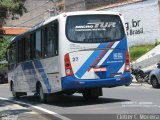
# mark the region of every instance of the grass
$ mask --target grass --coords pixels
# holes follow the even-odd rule
[[[149,45],[143,45],[137,46],[133,46],[129,48],[131,61],[134,61],[149,51],[155,47],[155,45],[153,44]]]

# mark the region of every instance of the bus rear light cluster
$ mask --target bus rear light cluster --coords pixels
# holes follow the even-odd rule
[[[126,58],[125,63],[125,67],[124,71],[126,72],[130,72],[130,60],[129,53],[130,52],[126,51]]]
[[[66,77],[67,76],[72,76],[73,74],[73,72],[70,60],[69,55],[70,54],[66,54],[64,58],[65,70]]]

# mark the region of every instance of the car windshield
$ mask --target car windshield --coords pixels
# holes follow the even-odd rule
[[[72,42],[90,43],[97,43],[113,41],[121,40],[124,36],[124,30],[123,25],[119,16],[117,15],[82,15],[78,16],[70,16],[67,18],[66,29],[66,35],[68,39]]]

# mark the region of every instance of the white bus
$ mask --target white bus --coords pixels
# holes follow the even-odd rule
[[[7,52],[9,67],[8,65],[9,70],[8,77],[10,84],[10,88],[12,92],[14,97],[19,97],[28,93],[26,92],[32,92],[38,94],[41,101],[46,101],[48,95],[65,94],[82,93],[85,99],[93,99],[97,98],[102,95],[102,87],[114,87],[129,84],[130,82],[130,72],[129,57],[126,34],[124,27],[124,22],[121,14],[113,12],[95,11],[82,11],[80,12],[74,12],[64,13],[59,15],[55,17],[52,17],[45,21],[35,26],[27,32],[16,37],[12,40]]]

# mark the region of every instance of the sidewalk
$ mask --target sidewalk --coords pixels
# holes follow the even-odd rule
[[[4,100],[1,100],[0,98],[0,120],[48,120],[42,116],[38,113],[26,107],[24,107],[20,105]]]

